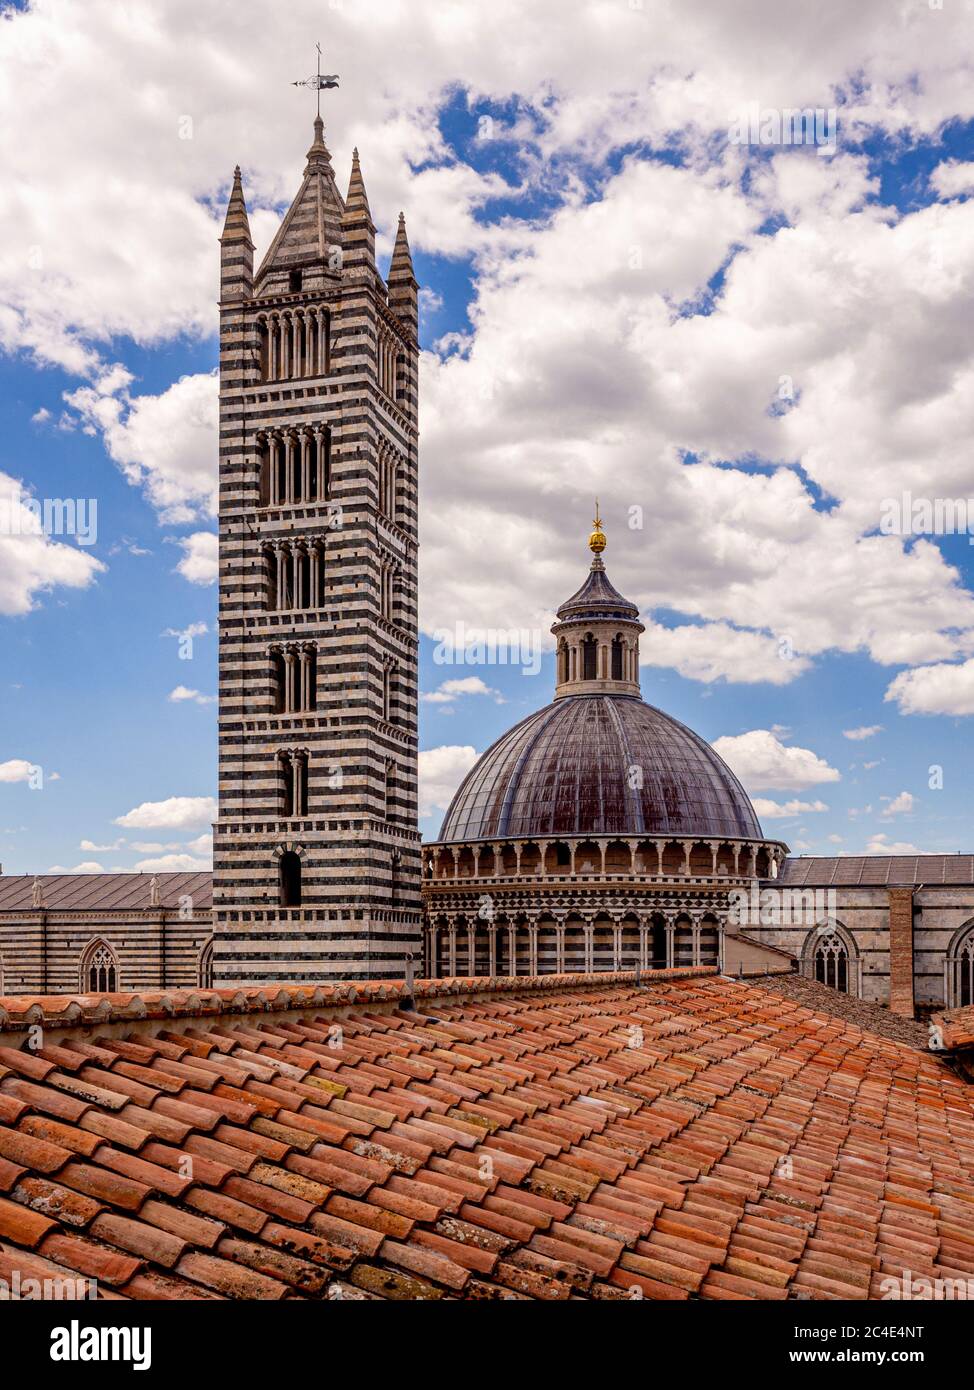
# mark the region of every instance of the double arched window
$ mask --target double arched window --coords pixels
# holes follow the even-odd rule
[[[80,989],[86,993],[115,993],[119,986],[119,976],[118,961],[115,951],[107,942],[100,938],[89,943],[83,954],[80,975]]]

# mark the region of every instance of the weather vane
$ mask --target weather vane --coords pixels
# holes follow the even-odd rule
[[[292,85],[309,87],[316,90],[317,96],[317,114],[320,118],[320,90],[338,88],[339,84],[338,74],[328,75],[321,75],[321,46],[318,42],[316,46],[317,54],[317,73],[306,79],[293,82]]]

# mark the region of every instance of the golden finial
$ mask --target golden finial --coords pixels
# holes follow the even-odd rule
[[[599,513],[598,499],[596,499],[595,516],[593,523],[594,529],[590,535],[589,540],[589,546],[593,553],[598,556],[603,552],[606,547],[607,542],[600,518]]]

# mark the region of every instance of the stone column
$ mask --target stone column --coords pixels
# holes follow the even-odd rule
[[[275,608],[279,610],[284,606],[284,599],[286,592],[286,560],[283,546],[279,545],[275,548],[276,562],[276,583]]]
[[[590,920],[585,923],[585,973],[593,973],[594,965],[593,961],[594,953],[594,923]]]
[[[268,340],[268,379],[273,380],[277,378],[278,366],[278,331],[276,315],[267,320]]]
[[[517,975],[516,934],[516,927],[513,922],[509,922],[507,927],[510,973],[513,977]]]
[[[437,926],[431,923],[429,927],[429,968],[430,978],[435,979],[439,977],[437,955]]]
[[[316,542],[311,545],[309,560],[309,572],[311,593],[310,598],[310,606],[317,609],[320,605],[320,574],[321,554],[319,544]]]
[[[286,712],[294,712],[295,706],[295,653],[291,648],[284,651],[285,671],[285,677],[284,708]]]
[[[685,875],[689,876],[691,872],[691,862],[690,858],[692,841],[685,840],[681,842],[684,850],[684,862],[682,867],[682,871]]]
[[[668,913],[665,919],[666,949],[666,968],[670,969],[675,967],[675,941],[676,921],[675,916]]]
[[[622,969],[622,924],[620,920],[616,919],[613,924],[613,969],[617,972]]]
[[[495,924],[491,922],[488,926],[489,960],[489,975],[494,978],[497,974],[497,928]]]
[[[639,927],[639,952],[640,970],[646,970],[649,968],[649,925],[644,918],[640,918]]]
[[[565,933],[566,927],[564,913],[555,913],[556,935],[556,973],[563,974],[565,970]]]
[[[538,976],[538,932],[539,930],[537,921],[528,922],[529,948],[529,973],[533,976]]]
[[[450,977],[456,977],[457,971],[456,967],[457,955],[457,929],[455,919],[450,919],[448,927],[448,965]]]
[[[699,966],[701,962],[701,924],[698,916],[695,914],[691,919],[692,941],[692,965]]]
[[[467,927],[467,947],[468,975],[473,978],[476,974],[476,951],[475,947],[476,939],[476,930],[475,923],[468,922]]]
[[[301,434],[301,493],[302,501],[307,502],[310,496],[310,439],[306,431]]]

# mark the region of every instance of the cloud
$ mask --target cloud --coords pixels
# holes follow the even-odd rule
[[[37,765],[23,759],[10,759],[0,764],[0,783],[11,783],[26,782],[39,771]]]
[[[58,865],[54,865],[48,868],[46,872],[50,874],[99,873],[112,872],[115,870],[106,870],[101,863],[94,861],[84,861],[74,866],[69,867]]]
[[[974,714],[974,657],[960,664],[943,663],[900,672],[890,684],[884,696],[886,702],[895,702],[902,714],[947,715],[960,716]]]
[[[192,855],[183,853],[175,853],[153,858],[148,858],[135,863],[135,870],[146,872],[173,872],[184,871],[189,872],[204,871],[211,868],[211,862],[197,858]]]
[[[107,451],[131,484],[141,486],[164,522],[183,523],[217,514],[216,434],[218,422],[217,380],[213,373],[182,377],[160,395],[132,395],[129,390],[131,378],[125,369],[116,368],[97,379],[93,386],[81,387],[65,396],[68,406],[77,411],[82,423],[102,433]]]
[[[79,849],[87,852],[96,853],[103,853],[119,851],[126,843],[125,837],[120,837],[110,844],[98,844],[84,838],[79,844]]]
[[[0,614],[13,616],[29,612],[36,606],[38,596],[59,586],[83,589],[89,587],[105,568],[103,563],[78,546],[51,539],[43,530],[41,520],[31,508],[32,497],[20,481],[0,471]]]
[[[872,737],[884,728],[880,723],[874,725],[864,726],[843,730],[843,736],[847,739],[854,741],[861,741]]]
[[[506,702],[502,694],[497,690],[487,686],[480,677],[472,676],[470,677],[447,679],[434,691],[420,694],[420,701],[432,704],[449,705],[457,698],[466,695],[490,695],[498,705]]]
[[[915,798],[909,791],[902,791],[894,798],[888,799],[881,814],[886,817],[912,812],[915,808]]]
[[[938,852],[921,849],[909,842],[891,842],[886,834],[882,833],[872,835],[863,853],[867,855],[915,855]]]
[[[212,532],[197,532],[178,541],[185,554],[176,567],[177,571],[191,583],[203,586],[215,583],[219,577],[218,560],[218,536]]]
[[[435,810],[445,811],[464,776],[476,762],[479,756],[472,746],[445,745],[419,752],[418,759],[418,796],[420,817],[428,816]]]
[[[930,176],[930,183],[940,197],[949,199],[974,192],[974,162],[964,162],[951,159],[936,166]]]
[[[215,820],[217,816],[217,803],[214,797],[181,797],[176,796],[157,802],[144,802],[123,815],[115,819],[114,823],[125,828],[142,829],[184,829],[206,824]]]
[[[752,798],[753,808],[761,821],[786,818],[809,813],[825,812],[829,810],[828,805],[821,801],[807,802],[796,800],[780,803],[770,799],[760,798]]]
[[[187,843],[186,849],[196,857],[207,860],[212,865],[213,845],[213,835],[208,832]]]
[[[203,695],[198,691],[179,684],[169,694],[167,698],[170,702],[178,703],[183,702],[193,702],[200,705],[207,705],[216,703],[217,697],[210,695]]]
[[[811,750],[795,746],[786,746],[769,730],[753,730],[737,736],[725,736],[714,740],[712,747],[727,762],[749,791],[770,789],[799,790],[818,784],[840,780],[840,773]]]

